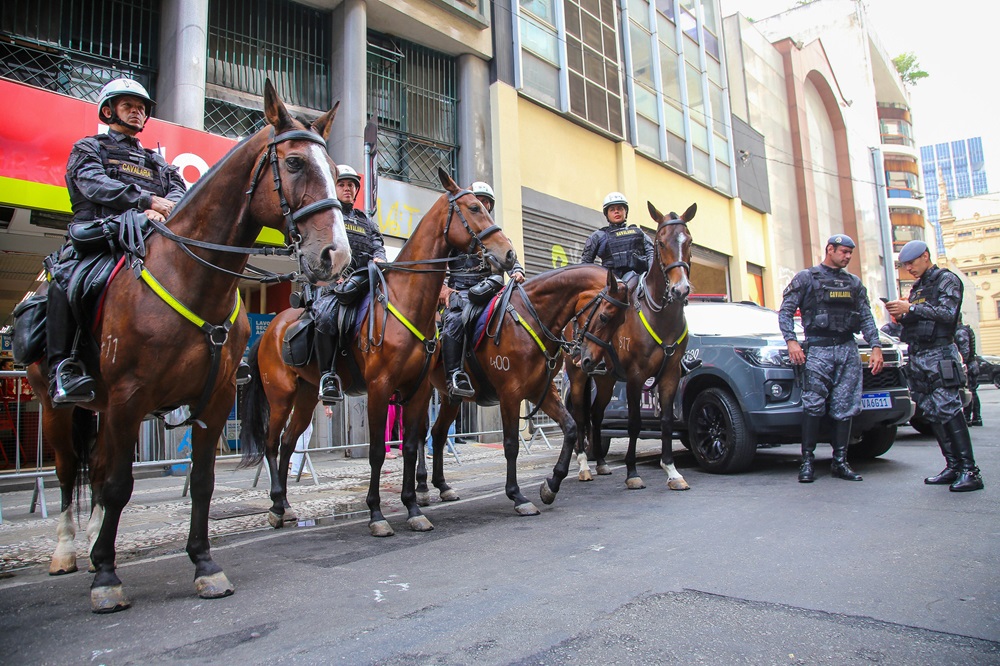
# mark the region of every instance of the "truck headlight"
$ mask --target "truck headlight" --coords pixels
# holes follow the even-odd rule
[[[766,347],[734,348],[735,353],[749,363],[759,366],[768,367],[792,367],[787,349],[775,346],[768,346]]]

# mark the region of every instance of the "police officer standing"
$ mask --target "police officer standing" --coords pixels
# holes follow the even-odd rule
[[[638,225],[627,223],[629,207],[627,199],[621,192],[611,192],[605,198],[603,204],[603,212],[608,224],[592,233],[586,242],[581,255],[581,263],[594,263],[599,257],[603,266],[611,268],[617,277],[624,279],[631,273],[642,273],[648,271],[654,259],[654,248],[651,241]]]
[[[453,249],[450,256],[446,284],[452,291],[446,297],[447,305],[442,314],[442,359],[444,366],[448,393],[451,398],[471,397],[476,394],[469,377],[463,368],[463,355],[465,327],[463,320],[463,313],[469,301],[469,289],[477,289],[481,298],[488,299],[503,287],[502,276],[492,274],[492,269],[483,259],[481,252],[466,253]],[[471,185],[470,190],[491,215],[495,205],[495,195],[489,184],[478,180]],[[508,273],[515,283],[522,283],[525,278],[523,268],[516,262]]]
[[[346,164],[339,165],[336,186],[337,197],[342,206],[346,230],[352,257],[350,265],[346,272],[357,276],[352,280],[348,278],[353,289],[360,290],[367,282],[367,268],[370,261],[385,262],[387,258],[383,236],[375,222],[368,217],[367,212],[353,207],[362,181],[355,169]],[[335,370],[335,358],[338,333],[336,323],[333,319],[335,300],[344,284],[343,280],[338,284],[323,289],[314,307],[317,318],[315,344],[321,376],[318,397],[325,404],[340,402],[343,398],[342,386]]]
[[[963,381],[960,355],[954,341],[963,295],[963,285],[959,277],[947,269],[941,269],[931,261],[927,244],[922,241],[910,241],[900,251],[899,262],[916,279],[908,298],[887,303],[888,310],[903,326],[901,339],[909,345],[909,359],[907,377],[911,394],[931,424],[947,465],[939,474],[924,479],[927,485],[950,485],[950,491],[961,492],[980,490],[984,485],[974,458],[970,434],[963,412],[960,391]]]
[[[67,297],[68,283],[87,243],[94,249],[86,253],[144,249],[142,238],[148,223],[142,216],[162,223],[185,193],[186,186],[177,169],[167,163],[159,153],[143,147],[136,137],[144,128],[154,103],[142,85],[132,79],[120,78],[106,84],[99,93],[98,110],[100,122],[110,126],[107,133],[83,138],[74,144],[67,165],[66,181],[73,213],[70,238],[79,237],[78,249],[67,243],[56,261],[49,264],[52,275],[47,294],[46,333],[51,397],[54,405],[92,401],[96,384],[77,355],[78,326]],[[123,247],[122,238],[131,238],[131,245]]]
[[[866,289],[858,278],[844,270],[852,258],[855,243],[848,235],[837,234],[827,240],[823,263],[798,273],[785,290],[779,313],[779,326],[787,345],[791,363],[804,366],[802,396],[803,409],[802,442],[802,461],[798,477],[800,483],[814,482],[813,462],[821,419],[827,413],[833,421],[831,443],[833,451],[832,476],[851,481],[861,481],[862,477],[851,469],[847,461],[847,451],[853,417],[861,411],[862,370],[854,334],[860,331],[871,348],[869,367],[873,375],[881,371],[883,362],[879,333],[872,315]],[[806,341],[801,346],[794,331],[794,315],[798,308],[801,312]]]
[[[968,426],[982,426],[981,409],[981,403],[978,394],[979,366],[976,350],[976,340],[974,331],[967,323],[963,323],[960,316],[954,340],[966,369],[967,379],[967,387],[971,394],[971,400],[969,406],[964,411]]]

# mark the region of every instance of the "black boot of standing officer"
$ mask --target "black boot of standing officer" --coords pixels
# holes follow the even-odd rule
[[[952,449],[958,465],[957,479],[950,486],[950,491],[957,492],[966,492],[980,490],[985,487],[978,468],[975,463],[970,434],[963,413],[959,412],[944,424],[945,432],[952,445]]]
[[[924,479],[924,483],[930,485],[949,485],[953,483],[957,480],[959,473],[959,467],[958,460],[954,453],[953,448],[944,424],[936,423],[930,425],[939,444],[939,447],[946,462],[946,467],[936,475]]]
[[[863,477],[852,470],[847,461],[847,453],[851,429],[852,419],[833,420],[833,429],[831,445],[833,449],[832,476],[851,481],[862,481]]]
[[[815,416],[803,413],[802,438],[802,460],[799,472],[798,479],[799,483],[810,483],[815,480],[815,476],[813,464],[814,462],[816,445],[818,437],[821,416]]]

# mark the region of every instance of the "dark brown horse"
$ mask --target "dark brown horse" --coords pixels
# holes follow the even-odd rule
[[[335,199],[335,166],[324,146],[336,109],[324,115],[309,129],[292,118],[268,81],[264,94],[267,126],[238,145],[198,182],[175,209],[168,222],[170,239],[158,232],[148,240],[144,271],[156,281],[135,279],[132,270],[120,271],[108,287],[101,318],[94,328],[100,358],[90,365],[99,383],[94,401],[73,409],[55,409],[47,397],[47,368],[38,363],[29,370],[29,381],[42,402],[45,440],[55,449],[57,473],[62,491],[62,511],[50,574],[76,571],[73,490],[80,462],[73,441],[93,434],[80,426],[88,421],[85,409],[101,413],[91,473],[95,505],[88,533],[94,537],[90,554],[96,574],[91,589],[92,611],[113,612],[130,606],[115,570],[115,542],[120,516],[133,491],[132,461],[141,421],[146,415],[188,404],[203,426],[192,426],[191,522],[186,551],[196,567],[195,588],[202,598],[229,596],[235,589],[210,554],[207,516],[214,487],[214,463],[217,446],[235,397],[235,373],[249,337],[249,324],[236,290],[248,254],[207,248],[208,243],[250,249],[264,225],[290,233],[304,273],[316,280],[330,280],[349,263],[350,255],[342,213]],[[202,262],[187,254],[195,251]]]
[[[396,392],[404,409],[404,473],[401,499],[408,511],[408,527],[417,532],[434,528],[421,512],[415,498],[415,470],[418,445],[426,434],[431,386],[427,379],[436,342],[435,314],[444,274],[443,263],[453,248],[467,253],[482,249],[485,259],[507,271],[517,259],[513,247],[486,210],[468,190],[460,189],[444,171],[438,171],[445,192],[423,217],[393,264],[384,265],[386,292],[370,306],[355,343],[348,346],[348,355],[338,357],[337,369],[349,394],[368,393],[369,458],[371,473],[367,503],[370,513],[369,529],[373,536],[392,536],[393,530],[381,511],[379,484],[385,456],[385,429],[388,403]],[[289,460],[296,441],[308,424],[318,400],[319,369],[316,360],[303,367],[291,367],[283,361],[281,349],[286,329],[300,318],[302,309],[289,309],[276,316],[250,352],[251,380],[244,389],[242,430],[243,464],[254,465],[266,458],[271,477],[269,523],[276,528],[294,520],[286,510],[286,489]],[[363,381],[347,384],[356,371]]]
[[[507,472],[505,490],[519,515],[537,515],[540,511],[522,494],[517,481],[516,464],[519,448],[519,415],[522,401],[529,400],[559,424],[564,436],[562,449],[556,469],[565,477],[576,443],[577,429],[563,404],[554,380],[563,365],[563,351],[580,352],[581,363],[592,364],[599,361],[609,340],[625,316],[627,289],[610,270],[592,265],[575,265],[546,272],[526,281],[509,296],[509,308],[498,312],[488,323],[483,340],[474,353],[483,377],[495,391],[500,407]],[[439,414],[432,428],[433,446],[433,483],[444,501],[459,499],[444,480],[443,456],[448,429],[457,417],[461,401],[443,400]],[[418,502],[427,504],[426,472],[422,459],[418,465],[417,483]],[[442,395],[446,394],[444,368],[439,362],[431,379]],[[571,340],[564,339],[562,333],[573,322]],[[472,372],[473,383],[481,389],[478,372]],[[506,300],[501,293],[493,303],[503,305]]]
[[[641,392],[648,378],[654,378],[661,407],[661,466],[668,475],[668,488],[685,491],[689,486],[675,467],[672,452],[673,404],[687,342],[687,327],[683,309],[691,288],[689,281],[692,236],[687,225],[696,215],[697,207],[694,203],[679,218],[674,212],[665,217],[649,202],[649,213],[658,224],[654,243],[656,264],[640,278],[637,286],[630,296],[631,304],[624,322],[613,338],[616,342],[614,352],[607,361],[610,373],[591,377],[597,389],[592,404],[590,398],[590,377],[584,369],[568,366],[571,383],[567,403],[581,432],[587,432],[597,463],[598,474],[611,474],[605,459],[609,442],[601,436],[601,423],[617,377],[625,380],[628,405],[629,444],[625,459],[627,470],[626,486],[632,490],[646,487],[636,469],[636,443],[641,426],[640,407]],[[579,442],[580,481],[588,481],[592,479],[585,450],[586,438],[581,436]],[[550,481],[542,489],[543,501],[547,496],[546,490],[557,492]]]

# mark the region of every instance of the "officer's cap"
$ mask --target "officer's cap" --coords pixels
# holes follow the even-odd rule
[[[856,247],[855,242],[850,237],[845,234],[836,234],[828,238],[827,245],[844,246],[853,249]]]
[[[913,240],[904,245],[899,254],[899,261],[902,263],[910,262],[920,257],[923,253],[928,252],[929,249],[927,245],[924,241],[917,240]]]

